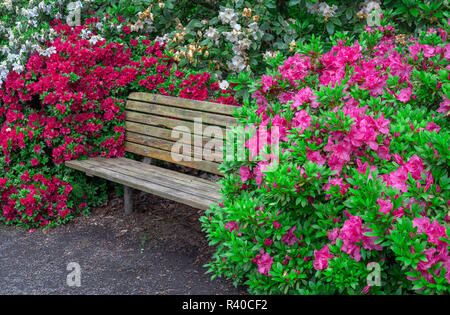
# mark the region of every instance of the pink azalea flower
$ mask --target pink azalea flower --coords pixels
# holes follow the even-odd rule
[[[405,88],[404,90],[403,88],[397,96],[396,94],[396,98],[403,103],[405,103],[409,101],[411,97],[412,93],[412,89],[410,88]]]
[[[393,187],[401,191],[401,192],[405,192],[407,191],[407,187],[406,182],[408,179],[408,172],[407,170],[404,166],[399,168],[399,169],[388,174],[386,178],[387,183]]]
[[[351,147],[349,142],[345,141],[342,141],[335,146],[334,145],[334,150],[333,154],[343,162],[348,162],[350,159],[350,155]]]
[[[294,94],[289,92],[282,92],[278,97],[278,98],[280,101],[280,103],[285,104],[294,99]]]
[[[428,227],[426,231],[426,233],[428,236],[428,241],[433,244],[438,245],[444,241],[439,240],[439,238],[446,237],[446,230],[445,226],[441,226],[436,219]]]
[[[330,253],[329,245],[325,245],[323,248],[318,251],[314,249],[314,255],[315,259],[313,263],[313,267],[317,270],[321,270],[326,269],[329,265],[329,264],[328,260],[333,258],[335,256],[334,255]]]
[[[435,48],[429,45],[425,44],[426,45],[422,45],[422,48],[424,52],[424,56],[427,58],[433,57],[435,54]]]
[[[414,44],[409,46],[408,49],[410,53],[414,60],[416,60],[418,56],[418,55],[422,49],[422,45],[417,42]]]
[[[240,169],[240,173],[241,181],[244,182],[248,181],[251,177],[251,172],[249,167],[245,166],[241,166]]]
[[[381,115],[380,117],[374,120],[375,125],[380,133],[385,134],[385,135],[389,134],[389,126],[390,120],[384,118],[384,115]]]
[[[366,294],[370,291],[370,285],[369,284],[365,286],[361,292],[361,293]]]
[[[268,75],[263,75],[262,78],[263,87],[262,88],[263,93],[266,93],[272,86],[277,84],[277,82],[273,80],[272,76]]]
[[[320,151],[311,151],[307,153],[307,159],[317,164],[318,165],[324,165],[326,161],[322,156],[320,153]]]
[[[279,67],[279,71],[283,78],[289,80],[293,85],[298,85],[297,81],[301,80],[308,75],[311,68],[311,62],[310,58],[305,56],[301,54],[297,54],[288,58],[284,63],[284,64]]]
[[[368,166],[369,168],[369,175],[368,179],[373,179],[372,172],[376,170],[377,169],[376,166],[371,165],[366,161],[363,165],[360,159],[357,159],[356,161],[358,166],[357,171],[362,174],[366,174]]]
[[[410,159],[404,166],[414,179],[418,180],[422,179],[421,175],[424,170],[424,165],[422,159],[416,155],[413,155]]]
[[[263,253],[261,257],[257,260],[258,270],[258,272],[267,276],[270,276],[269,272],[270,272],[273,262],[274,258],[272,257],[267,253]]]
[[[445,59],[450,60],[450,44],[446,44],[444,48],[444,58],[447,58]]]
[[[349,219],[345,221],[340,233],[339,237],[343,242],[341,249],[343,251],[350,255],[351,257],[357,261],[360,261],[361,257],[360,248],[356,243],[362,242],[364,248],[370,250],[382,250],[382,247],[374,243],[377,237],[369,237],[362,234],[370,231],[370,230],[362,226],[362,219],[358,216],[353,216],[350,214],[348,214]]]
[[[269,163],[266,161],[262,161],[257,164],[257,166],[253,169],[253,173],[255,177],[255,181],[258,186],[258,188],[262,186],[264,174],[263,172],[267,170],[267,167]]]
[[[381,159],[389,161],[391,157],[391,155],[389,153],[389,148],[384,146],[381,146],[376,150],[377,154]]]
[[[380,207],[379,212],[381,212],[385,215],[386,215],[391,212],[392,208],[393,210],[393,205],[390,199],[386,200],[381,198],[378,198],[377,201],[377,203]]]
[[[304,130],[308,128],[311,124],[312,119],[308,112],[306,110],[302,110],[295,113],[295,116],[292,121],[292,127],[295,128],[300,129],[299,133],[303,133]]]
[[[291,227],[286,234],[282,235],[281,240],[283,242],[287,245],[290,246],[294,245],[298,240],[299,239],[295,236],[294,232],[296,229],[296,227]]]
[[[444,101],[440,103],[440,107],[437,110],[437,112],[439,112],[443,114],[448,116],[448,114],[450,111],[450,99],[444,97]]]
[[[291,109],[293,109],[303,105],[305,103],[311,103],[313,99],[315,99],[313,90],[309,87],[305,87],[305,88],[300,89],[297,94],[295,94],[293,103],[291,105]]]
[[[334,245],[339,235],[340,231],[340,229],[336,227],[332,231],[328,231],[327,234],[330,241],[332,241],[332,243],[330,244]]]
[[[430,122],[426,127],[427,130],[431,132],[436,131],[437,134],[440,130],[442,128],[433,122]]]
[[[274,221],[273,223],[273,227],[276,229],[280,229],[281,228],[281,224],[277,221]]]
[[[225,226],[225,230],[229,230],[231,232],[235,231],[234,230],[238,231],[239,229],[239,228],[236,221],[232,221],[228,222]]]

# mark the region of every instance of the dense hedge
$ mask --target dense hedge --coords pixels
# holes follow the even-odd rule
[[[248,285],[252,294],[334,294],[338,293],[401,294],[417,293],[442,294],[450,292],[450,229],[449,130],[448,117],[450,109],[450,45],[448,41],[448,29],[431,29],[417,38],[396,36],[394,27],[380,27],[373,29],[368,26],[357,42],[339,41],[328,51],[323,51],[317,41],[303,47],[304,52],[282,60],[271,60],[274,67],[254,83],[253,100],[242,108],[239,118],[246,127],[248,139],[246,143],[248,159],[224,162],[223,201],[210,209],[201,220],[211,245],[216,245],[215,257],[209,265],[210,271]],[[381,286],[368,281],[380,267]],[[276,144],[268,145],[275,136],[279,141],[279,156]]]

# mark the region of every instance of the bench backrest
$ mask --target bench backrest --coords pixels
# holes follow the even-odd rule
[[[220,174],[218,167],[222,160],[222,149],[219,145],[209,150],[212,143],[221,143],[226,136],[226,126],[236,125],[236,120],[232,115],[236,106],[198,101],[141,92],[134,92],[129,95],[126,105],[126,122],[125,151],[140,155],[178,164],[213,173]],[[183,150],[172,150],[175,143],[177,148],[183,145],[190,149],[190,155]],[[214,128],[217,132],[211,133]],[[178,132],[173,132],[175,128]]]

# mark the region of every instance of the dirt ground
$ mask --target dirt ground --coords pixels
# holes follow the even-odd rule
[[[0,226],[0,294],[150,294],[154,295],[183,294],[247,294],[244,287],[235,288],[231,282],[224,279],[210,280],[210,276],[202,266],[208,262],[213,252],[201,230],[199,219],[202,211],[142,192],[136,192],[135,197],[135,212],[128,216],[124,214],[122,198],[112,197],[103,205],[93,210],[89,217],[80,217],[66,225],[42,231],[29,232],[13,227]],[[73,269],[67,270],[68,264],[72,262],[80,264],[80,286],[69,286],[66,279]]]

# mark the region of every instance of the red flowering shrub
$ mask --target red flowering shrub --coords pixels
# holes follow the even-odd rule
[[[194,73],[178,67],[164,47],[147,39],[132,40],[124,38],[119,42],[109,42],[97,38],[90,25],[99,21],[93,17],[84,25],[73,28],[59,24],[54,28],[59,35],[54,42],[47,44],[55,51],[49,56],[41,56],[37,53],[31,56],[23,73],[10,72],[0,92],[0,168],[0,195],[2,203],[1,219],[8,223],[15,223],[32,228],[65,222],[89,204],[98,204],[98,193],[105,188],[97,183],[86,190],[86,185],[91,185],[83,175],[64,167],[63,161],[91,156],[115,157],[124,155],[123,143],[124,137],[124,102],[130,91],[140,90],[201,100],[207,100],[235,104],[234,99],[225,91],[219,94],[217,84],[215,90],[208,87],[213,84],[208,73]]]
[[[375,30],[368,28],[355,43],[339,41],[327,52],[323,52],[318,41],[305,44],[296,55],[285,60],[272,59],[273,69],[254,84],[253,102],[242,107],[239,118],[247,127],[247,159],[224,162],[226,176],[223,182],[224,200],[209,210],[201,220],[212,245],[218,246],[209,270],[249,285],[250,292],[260,294],[307,294],[366,293],[375,294],[410,293],[441,294],[450,292],[450,229],[449,130],[448,117],[450,109],[450,45],[447,38],[449,29],[431,30],[417,38],[402,39],[396,36],[393,28],[386,25]]]

